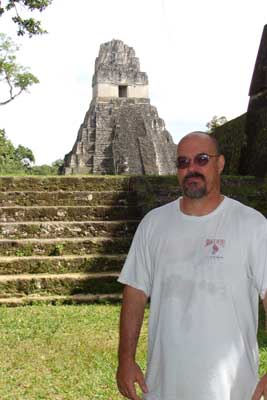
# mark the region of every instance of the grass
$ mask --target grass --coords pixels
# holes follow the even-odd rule
[[[260,303],[259,322],[258,337],[258,341],[260,353],[259,368],[259,372],[260,376],[261,376],[266,373],[267,373],[267,334],[265,326],[265,315],[262,303]]]
[[[117,353],[119,305],[57,306],[36,306],[16,308],[0,308],[0,400],[123,400],[117,390],[115,382],[115,374],[117,362]],[[266,371],[267,353],[267,337],[261,317],[259,332],[259,339],[261,359],[260,366],[260,375]],[[147,324],[145,323],[141,334],[137,359],[144,369],[145,364],[146,350]]]
[[[20,308],[0,308],[0,400],[7,400],[118,400],[123,398],[118,393],[115,382],[115,374],[117,362],[117,353],[119,305],[92,305],[88,306],[36,306]],[[140,340],[139,357],[143,368],[145,364],[146,342],[146,335],[143,329]]]

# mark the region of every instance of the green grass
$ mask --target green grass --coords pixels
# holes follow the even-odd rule
[[[265,315],[262,303],[260,303],[259,314],[259,322],[258,337],[258,341],[260,353],[259,372],[260,376],[261,376],[266,373],[267,373],[267,332],[265,326]]]
[[[20,308],[0,308],[0,400],[7,400],[118,400],[123,398],[118,393],[115,382],[115,374],[117,362],[118,325],[119,315],[119,305],[91,305],[89,306],[36,306]],[[139,357],[142,367],[145,367],[146,335],[143,329],[141,336],[139,351]]]
[[[119,305],[57,306],[36,306],[16,308],[0,308],[0,400],[123,400],[117,390],[115,382],[115,374],[117,362],[118,323],[119,317]],[[267,353],[267,337],[261,315],[259,334],[259,339],[261,359],[260,366],[260,375],[266,371]],[[141,334],[137,359],[138,358],[140,365],[145,368],[147,328],[146,321]]]

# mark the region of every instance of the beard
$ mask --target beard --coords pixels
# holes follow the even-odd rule
[[[183,194],[187,197],[191,199],[200,199],[207,195],[207,188],[205,178],[202,174],[196,172],[194,173],[190,173],[185,176],[182,183]],[[203,185],[199,187],[199,182],[193,182],[189,185],[187,185],[187,182],[189,178],[194,178],[192,177],[197,177],[202,179],[203,181]]]

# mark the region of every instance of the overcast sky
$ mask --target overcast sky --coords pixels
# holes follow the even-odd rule
[[[30,39],[26,38],[20,39],[15,36],[15,26],[6,18],[1,18],[0,30],[10,35],[22,46],[18,55],[20,63],[31,68],[32,72],[39,78],[40,83],[9,104],[0,108],[0,128],[5,128],[7,135],[15,145],[21,144],[32,149],[36,158],[36,164],[50,163],[60,158],[70,151],[75,141],[79,127],[83,120],[92,98],[91,84],[95,59],[98,54],[100,44],[118,38],[133,47],[140,62],[141,70],[148,73],[151,104],[157,107],[159,115],[164,121],[175,142],[186,133],[195,130],[206,130],[205,124],[215,115],[226,116],[228,120],[246,112],[249,87],[263,28],[267,21],[267,0],[259,0],[183,0],[99,0],[95,1],[81,0],[55,0],[41,15],[44,27],[48,30],[49,34]]]

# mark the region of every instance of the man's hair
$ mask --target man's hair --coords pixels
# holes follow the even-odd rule
[[[206,132],[198,131],[193,131],[186,135],[179,141],[178,145],[178,147],[180,143],[189,136],[193,136],[194,135],[198,136],[198,135],[202,136],[203,135],[210,139],[213,143],[215,147],[216,151],[216,152],[218,155],[222,154],[221,151],[220,146],[218,141],[215,137],[210,134]]]

